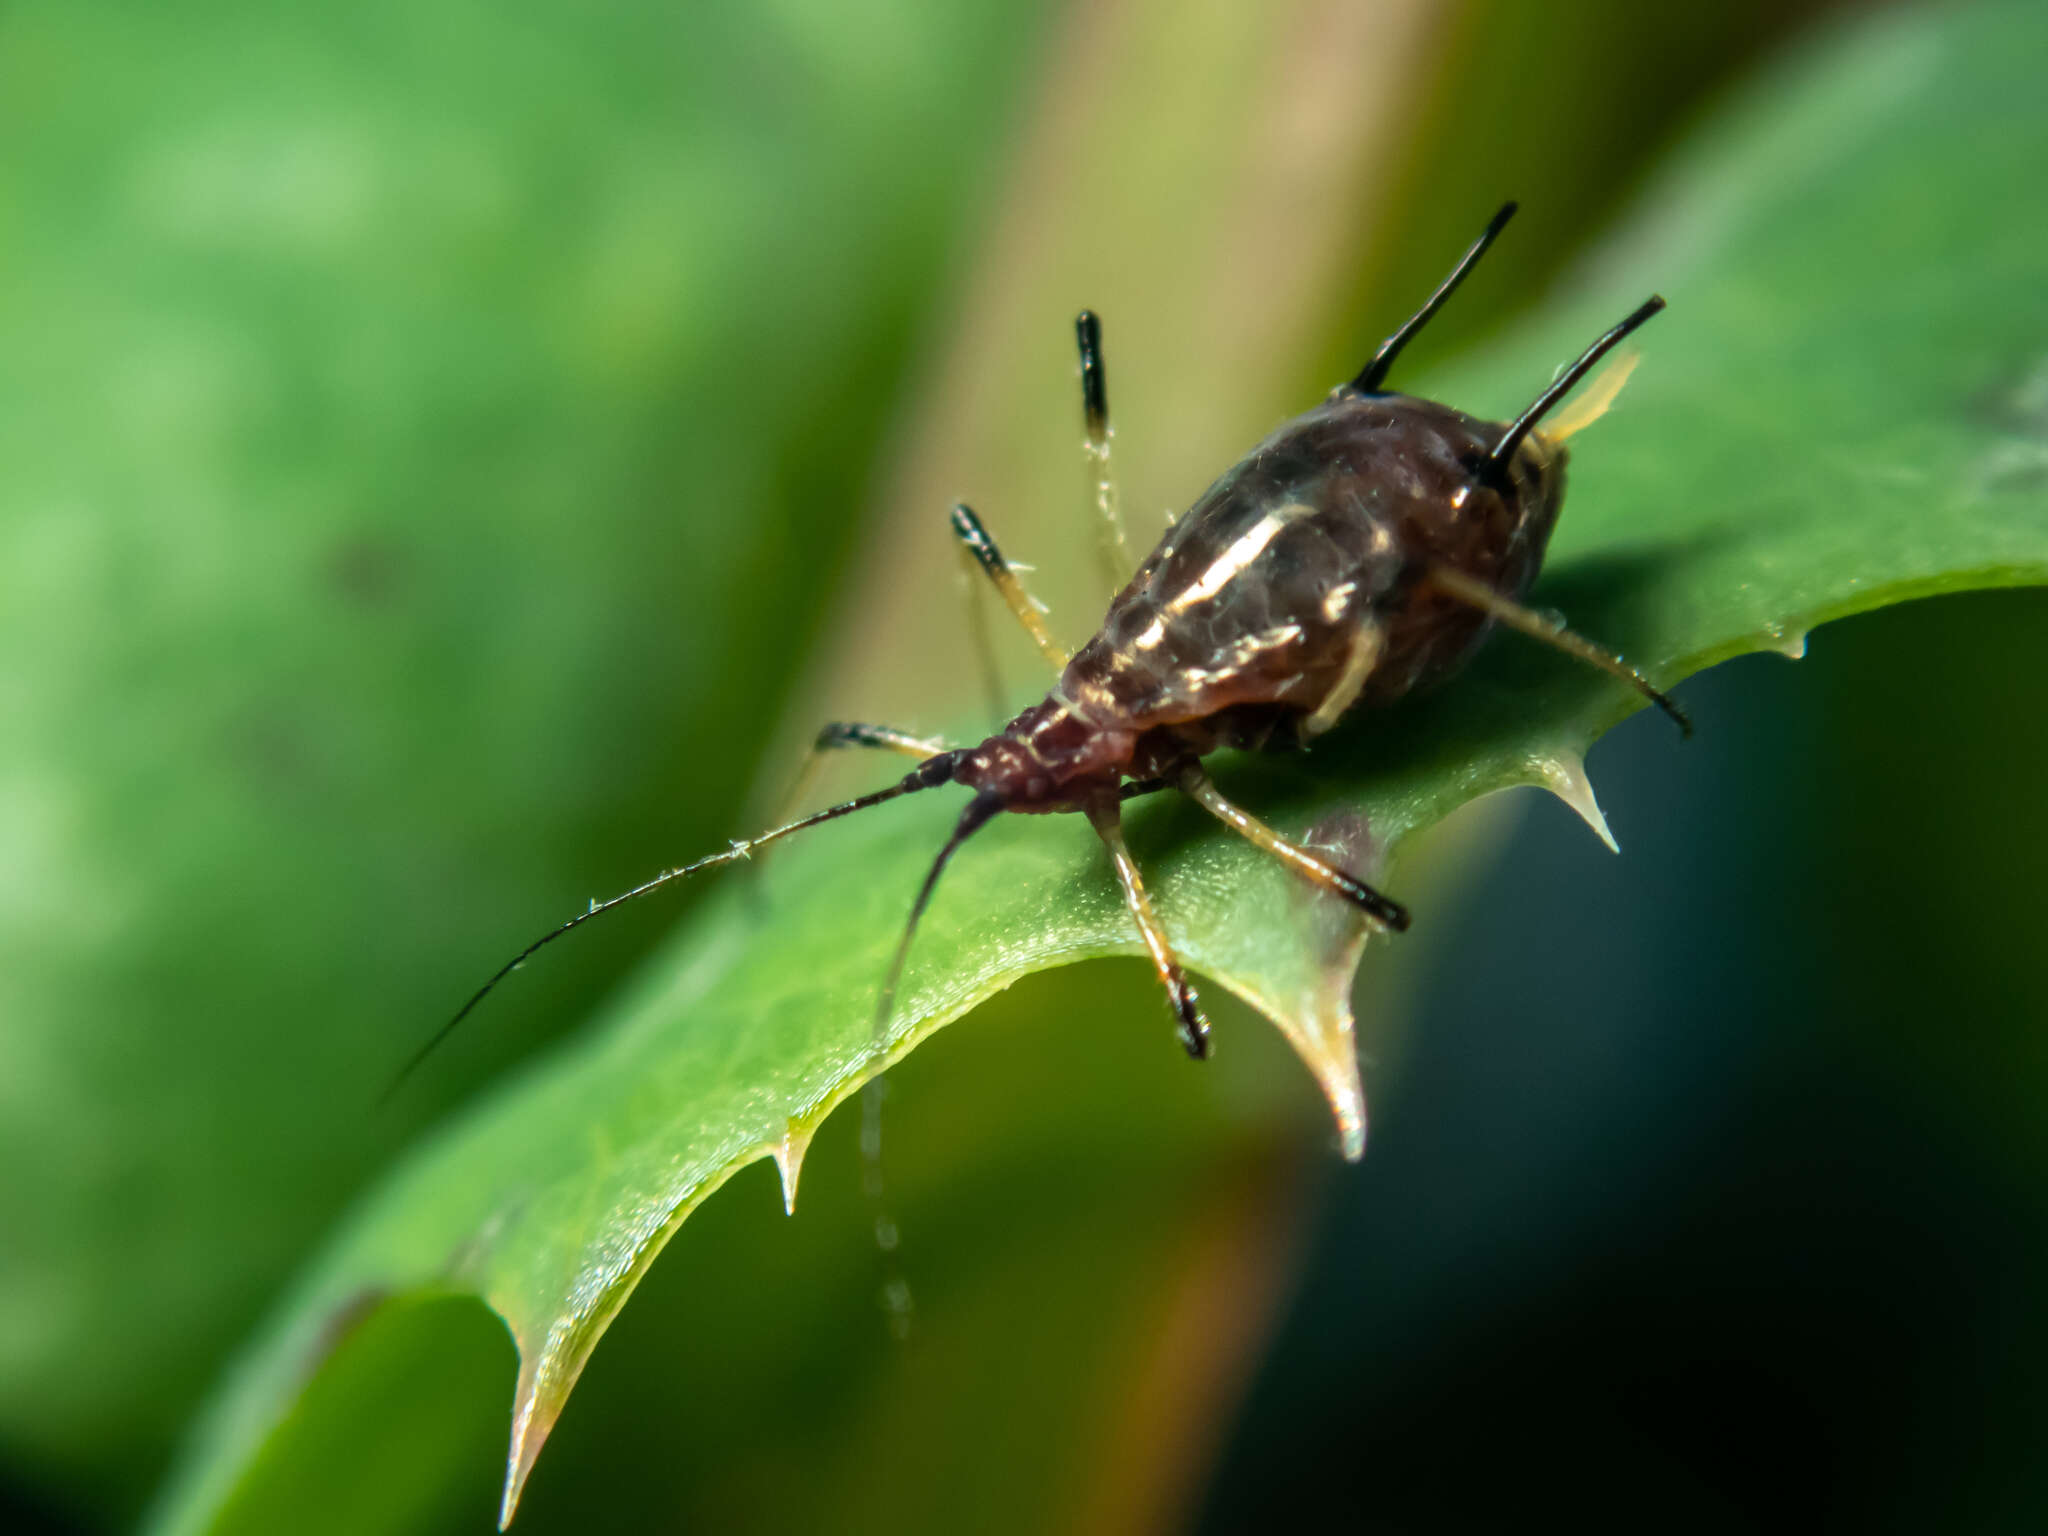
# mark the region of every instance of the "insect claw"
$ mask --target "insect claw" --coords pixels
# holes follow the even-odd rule
[[[1651,701],[1671,719],[1681,731],[1682,739],[1690,739],[1694,733],[1694,725],[1688,713],[1664,692],[1652,690],[1649,695]]]
[[[1408,932],[1412,924],[1412,915],[1406,907],[1360,881],[1340,873],[1339,892],[1355,906],[1386,928],[1397,933]]]
[[[1197,995],[1191,985],[1184,983],[1176,990],[1174,1001],[1179,1033],[1185,1050],[1192,1060],[1206,1060],[1210,1054],[1209,1025],[1201,1011]]]

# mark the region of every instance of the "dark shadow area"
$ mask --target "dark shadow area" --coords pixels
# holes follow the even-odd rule
[[[1380,1088],[1367,1161],[1334,1182],[1315,1258],[1218,1471],[1201,1529],[1497,1529],[1554,1513],[1597,1528],[1943,1530],[2036,1528],[2048,1509],[2048,1315],[2048,1142],[2039,1108],[2048,1078],[2047,988],[2033,960],[2048,820],[2037,785],[2048,744],[2048,685],[2033,662],[2048,644],[2048,599],[2012,592],[1923,604],[1821,630],[1807,662],[1745,658],[1688,686],[1710,730],[1681,750],[1650,720],[1630,723],[1590,763],[1626,857],[1612,859],[1559,807],[1537,805],[1460,923],[1453,963],[1426,988],[1405,1072]]]
[[[13,1479],[0,1480],[0,1528],[13,1536],[69,1536],[89,1530],[88,1526],[73,1523],[51,1506],[33,1502],[19,1486],[11,1486]]]

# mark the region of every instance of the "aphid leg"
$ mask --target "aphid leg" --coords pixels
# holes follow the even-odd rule
[[[1292,870],[1314,884],[1345,899],[1393,931],[1407,931],[1411,921],[1409,911],[1368,884],[1291,841],[1223,796],[1210,777],[1197,765],[1191,763],[1179,771],[1178,786],[1206,810],[1256,846],[1278,857]]]
[[[1002,796],[983,791],[968,803],[936,856],[917,895],[881,987],[874,1016],[870,1055],[878,1069],[863,1087],[861,1138],[864,1186],[873,1211],[873,1232],[889,1274],[882,1291],[892,1333],[899,1339],[908,1338],[914,1310],[911,1293],[896,1257],[899,1230],[883,1201],[885,1187],[881,1157],[881,1119],[886,1087],[880,1068],[886,1067],[890,1025],[900,981],[919,923],[929,905],[946,866],[963,843],[1005,808]]]
[[[1605,650],[1553,620],[1506,597],[1484,583],[1451,566],[1439,563],[1428,566],[1425,583],[1447,596],[1481,610],[1502,623],[1628,683],[1669,716],[1688,738],[1692,733],[1692,722],[1682,709],[1644,675],[1618,655]]]
[[[855,722],[832,722],[821,728],[814,742],[814,750],[820,752],[851,747],[884,749],[921,761],[952,749],[940,738],[921,737],[891,727]]]
[[[852,748],[882,749],[923,761],[951,749],[949,744],[937,738],[926,738],[889,727],[855,722],[831,722],[820,729],[778,805],[773,820],[779,824],[795,816],[808,796],[828,752]],[[771,855],[766,850],[748,861],[750,879],[763,873]]]
[[[1384,642],[1384,632],[1378,625],[1367,623],[1359,626],[1354,632],[1343,670],[1337,682],[1301,727],[1303,737],[1312,738],[1329,730],[1356,701],[1379,658]]]
[[[1038,607],[1027,593],[974,511],[963,503],[956,504],[951,513],[951,526],[957,538],[994,585],[1006,604],[1054,669],[1063,670],[1069,659],[1068,654],[1053,638]]]
[[[967,628],[980,666],[991,719],[999,722],[1008,718],[1007,695],[1002,679],[986,607],[987,599],[980,580],[979,562],[965,543],[956,544],[961,567],[960,578]]]
[[[895,997],[916,931],[948,863],[959,847],[1005,808],[1001,795],[982,791],[961,812],[954,829],[937,854],[913,904],[879,994],[875,1018],[875,1051],[878,1056],[886,1043],[888,1025],[892,1015]]]
[[[1120,803],[1179,787],[1173,780],[1161,777],[1127,781],[1117,790]]]
[[[922,761],[950,749],[949,744],[940,739],[920,737],[889,727],[853,722],[831,722],[820,729],[778,806],[777,822],[787,819],[808,792],[827,753],[847,748],[872,748],[890,751]]]
[[[1084,415],[1084,454],[1098,535],[1098,550],[1112,594],[1124,586],[1134,568],[1125,535],[1111,456],[1113,432],[1108,413],[1106,378],[1099,318],[1086,309],[1077,316],[1076,325]]]
[[[1172,949],[1145,890],[1141,875],[1123,837],[1118,799],[1106,798],[1091,801],[1086,808],[1089,819],[1111,856],[1128,907],[1173,1007],[1181,1041],[1188,1054],[1197,1060],[1207,1057],[1209,1026],[1200,1009],[1198,997]]]

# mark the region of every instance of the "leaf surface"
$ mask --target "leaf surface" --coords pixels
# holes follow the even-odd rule
[[[1615,413],[1574,444],[1574,485],[1538,598],[1668,683],[1728,656],[1769,648],[1796,655],[1815,624],[1914,596],[2048,579],[2048,212],[2017,194],[2035,175],[2045,116],[2029,65],[2048,44],[2048,17],[2016,7],[1886,19],[1760,83],[1701,133],[1565,296],[1529,327],[1426,391],[1495,417],[1510,415],[1583,342],[1654,288],[1673,306],[1643,337],[1645,359]],[[1073,818],[1003,818],[954,865],[914,951],[883,1052],[876,1051],[872,1007],[908,902],[957,807],[935,793],[812,834],[709,899],[606,1019],[420,1150],[350,1224],[231,1386],[164,1527],[201,1529],[317,1358],[331,1318],[354,1297],[422,1288],[476,1293],[507,1319],[521,1355],[506,1511],[592,1349],[666,1240],[702,1200],[747,1162],[774,1157],[792,1193],[810,1134],[877,1069],[1018,977],[1051,965],[1138,950],[1089,832]],[[1563,793],[1598,824],[1579,764],[1592,741],[1638,705],[1632,694],[1514,637],[1497,638],[1454,687],[1352,724],[1303,760],[1223,763],[1225,788],[1285,830],[1334,838],[1380,876],[1403,840],[1481,794],[1532,783]],[[1321,1082],[1351,1156],[1365,1136],[1347,996],[1362,934],[1194,812],[1149,805],[1132,811],[1132,839],[1174,940],[1190,963],[1273,1016]],[[1209,1071],[1230,1071],[1227,1037]]]
[[[763,734],[853,532],[843,507],[885,439],[891,399],[980,161],[1027,61],[1036,8],[1001,3],[935,19],[910,5],[784,7],[540,5],[508,18],[464,0],[374,0],[339,11],[208,0],[172,15],[10,7],[0,30],[0,212],[0,968],[0,1165],[42,1170],[0,1193],[0,1442],[20,1474],[126,1525],[239,1339],[364,1185],[426,1121],[578,1014],[661,929],[657,913],[569,953],[384,1116],[365,1109],[455,983],[587,880],[593,890],[636,873],[649,832],[689,845],[727,832]],[[830,353],[794,412],[789,379]],[[724,746],[675,788],[709,729]]]

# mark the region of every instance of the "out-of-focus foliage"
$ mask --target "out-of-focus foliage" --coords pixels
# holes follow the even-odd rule
[[[2048,575],[2038,427],[2028,406],[2041,364],[2041,230],[2006,216],[1991,192],[2023,174],[2040,116],[2016,78],[2039,26],[2012,10],[1962,21],[1892,23],[1858,39],[1809,76],[1783,77],[1710,133],[1597,268],[1601,298],[1569,303],[1464,377],[1455,397],[1510,409],[1513,387],[1614,308],[1613,290],[1657,281],[1676,303],[1622,417],[1589,440],[1548,592],[1583,625],[1667,676],[1745,649],[1792,645],[1813,623],[1906,595]],[[874,818],[781,859],[761,890],[729,893],[607,1035],[538,1075],[421,1158],[340,1246],[217,1427],[220,1477],[251,1451],[340,1304],[398,1287],[477,1287],[508,1315],[528,1352],[518,1416],[547,1426],[588,1350],[674,1223],[735,1166],[814,1126],[818,1114],[861,1076],[873,987],[894,936],[886,890],[910,887],[941,820],[902,807],[915,838]],[[1391,841],[1487,788],[1551,778],[1624,709],[1612,688],[1501,646],[1476,676],[1318,760],[1321,772],[1268,776],[1262,801],[1296,824],[1336,803],[1364,801],[1377,837]],[[1037,964],[1126,948],[1113,896],[1085,871],[1080,843],[1036,826],[987,837],[946,889],[962,916],[921,948],[898,1019],[905,1038]],[[1176,835],[1150,850],[1161,899],[1189,956],[1252,990],[1301,931],[1256,864],[1217,838]],[[1900,178],[1914,189],[1914,218],[1888,220],[1875,240],[1856,215],[1893,197]],[[784,945],[806,955],[806,971],[791,975]]]
[[[1379,1117],[1365,1172],[1329,1204],[1298,1294],[1216,1474],[1202,1532],[1370,1519],[1393,1528],[1500,1529],[1537,1508],[1572,1507],[1586,1526],[1880,1531],[2033,1529],[2048,1509],[2038,1430],[2048,1409],[2048,1317],[2031,1300],[2048,1287],[2048,974],[2031,961],[2041,914],[2028,892],[2048,856],[2048,809],[2032,780],[2048,753],[2048,594],[2034,589],[1910,604],[1821,629],[1797,667],[1759,656],[1713,670],[1686,691],[1709,725],[1682,754],[1639,718],[1592,757],[1627,857],[1609,859],[1567,815],[1534,814],[1440,938],[1450,956],[1419,1002],[1397,1104]]]
[[[131,1510],[224,1352],[367,1171],[421,1123],[577,1009],[659,925],[629,924],[551,969],[385,1115],[373,1105],[392,1068],[513,935],[540,926],[572,891],[628,882],[655,850],[721,838],[840,562],[930,288],[958,262],[964,210],[1032,59],[1034,7],[402,4],[344,6],[9,7],[0,31],[0,739],[0,1403],[6,1455],[110,1511]]]

